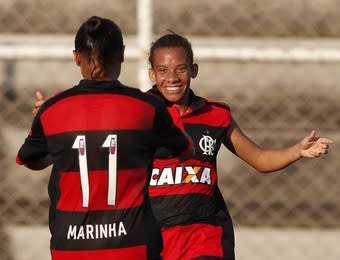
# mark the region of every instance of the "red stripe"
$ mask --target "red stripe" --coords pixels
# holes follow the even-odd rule
[[[24,164],[18,156],[16,156],[16,163],[19,165],[23,165]]]
[[[197,159],[190,159],[183,161],[175,157],[168,159],[155,159],[153,162],[154,169],[155,168],[164,168],[168,167],[177,168],[175,167],[180,165],[184,166],[195,166],[208,167],[214,169],[216,168],[215,165],[208,161],[201,161]]]
[[[146,171],[143,167],[137,169],[122,170],[118,172],[117,181],[116,205],[112,206],[107,204],[108,194],[108,175],[107,171],[93,171],[89,172],[89,187],[90,191],[89,200],[89,207],[87,208],[82,207],[82,194],[80,182],[80,174],[77,172],[72,172],[62,173],[60,177],[59,187],[60,189],[60,197],[56,208],[63,211],[78,211],[107,210],[113,210],[136,207],[142,204],[144,196],[144,191],[146,184]]]
[[[52,258],[54,260],[101,260],[124,259],[138,259],[142,260],[147,259],[146,246],[136,246],[134,247],[122,248],[102,250],[93,250],[75,251],[71,251],[51,250]]]
[[[155,111],[152,105],[137,99],[128,96],[108,94],[88,94],[69,97],[62,99],[47,109],[41,116],[42,123],[44,128],[45,136],[66,132],[87,130],[130,129],[151,129],[153,125]]]
[[[202,194],[210,196],[213,196],[214,193],[213,186],[205,184],[180,184],[182,185],[162,186],[150,186],[149,189],[149,193],[150,197],[162,196],[167,195],[177,195],[198,194]]]
[[[163,259],[173,260],[182,259],[193,259],[200,258],[200,256],[211,256],[209,258],[222,259],[224,255],[222,244],[222,237],[223,235],[221,226],[214,226],[206,224],[192,224],[190,225],[181,226],[181,225],[172,227],[162,228],[162,233],[163,243],[168,246],[165,246],[162,252]]]
[[[180,117],[177,108],[173,106],[174,107],[168,107],[168,110],[172,117],[174,122],[179,128],[183,129],[183,123],[198,124],[202,124],[204,121],[204,125],[220,127],[228,127],[230,123],[231,119],[231,114],[229,110],[214,106],[210,106],[205,108],[202,112],[198,113],[191,113],[189,117],[184,116]]]
[[[228,127],[230,123],[230,112],[227,110],[219,108],[214,108],[210,111],[205,112],[207,113],[201,113],[197,114],[193,113],[190,117],[187,117],[183,118],[183,119],[185,123],[198,124],[202,124],[203,121],[205,125],[211,126],[222,127]]]

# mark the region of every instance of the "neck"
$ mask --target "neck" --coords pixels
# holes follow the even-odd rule
[[[182,99],[178,100],[178,102],[172,104],[178,109],[178,110],[181,116],[182,115],[187,111],[187,110],[189,106],[189,101],[190,97],[189,92],[188,90],[183,96]]]
[[[179,113],[181,116],[187,111],[188,105],[174,104],[174,106],[178,109]]]
[[[101,67],[98,65],[97,67],[95,66],[90,70],[88,74],[86,79],[90,79],[100,81],[108,81],[117,80],[120,74],[121,69],[121,65],[120,63],[116,63],[112,65],[112,66],[109,70],[105,70]]]

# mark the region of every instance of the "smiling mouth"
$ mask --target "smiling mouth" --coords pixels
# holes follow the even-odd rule
[[[177,93],[182,89],[179,87],[165,87],[166,91],[170,93]]]

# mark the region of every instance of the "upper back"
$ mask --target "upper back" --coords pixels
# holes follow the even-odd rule
[[[107,163],[102,158],[107,158],[108,149],[102,149],[106,146],[109,147],[111,138],[115,135],[116,149],[119,149],[119,155],[118,159],[123,158],[120,162],[120,167],[126,168],[135,167],[144,167],[151,161],[154,147],[154,137],[153,132],[158,101],[156,99],[145,94],[138,90],[121,85],[118,81],[110,82],[81,81],[79,85],[63,92],[57,95],[45,102],[38,114],[41,122],[41,126],[48,143],[50,152],[64,164],[64,167],[74,167],[71,162],[74,162],[78,155],[77,147],[80,147],[79,141],[84,143],[88,154],[88,162],[91,168],[102,168],[107,167]]]

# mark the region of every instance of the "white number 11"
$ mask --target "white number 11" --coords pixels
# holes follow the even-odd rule
[[[103,144],[102,147],[109,148],[108,167],[108,196],[107,205],[115,205],[116,199],[117,174],[117,135],[115,134],[113,135],[108,135]],[[78,149],[79,157],[79,161],[80,177],[82,193],[82,207],[89,207],[89,187],[88,172],[87,159],[86,140],[85,135],[78,135],[75,140],[72,147],[74,149]]]

